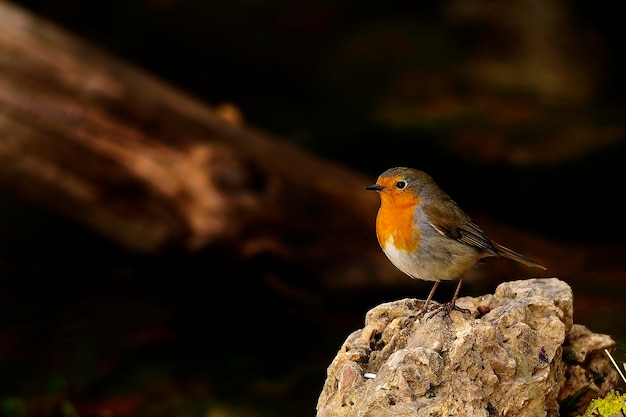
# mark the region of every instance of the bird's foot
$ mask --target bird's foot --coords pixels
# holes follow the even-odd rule
[[[437,312],[442,308],[445,306],[438,303],[434,301],[424,305],[418,312],[416,317],[417,321],[421,321],[423,317],[427,319],[424,320],[428,320],[433,314],[433,312]]]
[[[471,314],[471,311],[457,306],[454,303],[451,302],[441,305],[435,309],[430,311],[427,315],[424,315],[424,321],[427,321],[433,317],[440,313],[444,313],[445,316],[448,316],[453,310],[458,311],[464,314]]]

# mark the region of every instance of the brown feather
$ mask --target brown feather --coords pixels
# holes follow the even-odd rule
[[[534,267],[546,270],[545,267],[533,261],[518,253],[495,242],[493,243],[497,251],[499,256],[514,260],[530,267]]]

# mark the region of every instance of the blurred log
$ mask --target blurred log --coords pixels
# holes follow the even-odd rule
[[[359,265],[356,274],[362,282],[364,274],[375,280],[384,271],[393,271],[377,246],[372,230],[378,197],[362,190],[371,180],[319,159],[252,128],[227,122],[205,104],[63,32],[59,28],[8,3],[0,2],[0,188],[75,220],[131,250],[152,253],[171,247],[197,250],[210,245],[230,244],[246,257],[268,254],[322,268],[349,281],[350,272],[335,269],[347,265]]]
[[[318,158],[251,127],[227,120],[207,105],[183,93],[14,6],[0,1],[0,190],[66,216],[130,250],[153,254],[171,248],[192,251],[224,245],[246,259],[269,258],[300,267],[323,287],[345,289],[385,283],[410,283],[383,255],[374,237],[374,220],[379,197],[362,189],[373,180]],[[559,273],[550,267],[569,254],[567,247],[540,243],[540,239],[517,232],[517,243],[510,246],[549,267],[548,275]],[[479,268],[479,276],[522,277],[518,267],[502,263],[499,268]],[[512,238],[501,238],[495,226],[482,219],[480,225],[495,239],[506,245]]]

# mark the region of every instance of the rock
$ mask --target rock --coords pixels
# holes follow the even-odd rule
[[[558,416],[562,405],[571,403],[570,410],[584,410],[592,398],[607,394],[617,384],[618,376],[603,351],[614,347],[615,343],[609,336],[593,334],[583,326],[573,324],[573,296],[570,286],[555,278],[518,281],[501,284],[492,295],[475,298],[465,297],[458,300],[456,305],[469,311],[463,312],[454,310],[448,315],[440,313],[416,319],[423,302],[413,299],[405,299],[380,305],[367,312],[364,328],[353,332],[346,340],[328,369],[327,379],[317,404],[317,417],[380,416],[481,416]],[[590,388],[578,403],[574,400],[586,387]]]

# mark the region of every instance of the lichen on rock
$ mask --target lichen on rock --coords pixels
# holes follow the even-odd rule
[[[614,391],[612,391],[603,398],[594,399],[581,417],[604,417],[623,416],[626,410],[626,394],[621,395]]]

